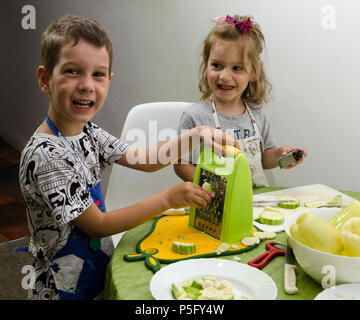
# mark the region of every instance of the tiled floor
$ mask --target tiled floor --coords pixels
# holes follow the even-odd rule
[[[0,137],[0,243],[5,242],[23,237],[29,234],[25,210],[18,181],[18,171],[20,159],[20,153],[5,142]]]

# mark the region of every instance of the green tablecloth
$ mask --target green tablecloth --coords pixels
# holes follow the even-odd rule
[[[116,300],[142,300],[153,299],[150,291],[149,284],[154,272],[146,268],[144,260],[133,262],[126,262],[123,258],[124,254],[129,254],[136,253],[136,245],[139,240],[147,235],[153,223],[153,219],[141,225],[126,232],[114,252],[111,260],[108,266],[107,271],[104,295],[105,299]],[[287,295],[284,291],[283,287],[284,283],[283,277],[284,273],[284,256],[277,256],[266,266],[262,270],[270,276],[276,284],[278,292],[277,299],[284,300],[311,300],[315,298],[317,294],[323,290],[321,286],[306,274],[302,270],[298,264],[296,272],[297,276],[297,285],[299,292],[294,295]],[[240,263],[247,263],[254,258],[266,251],[265,246],[266,241],[262,241],[254,250],[237,255],[241,259]],[[286,188],[259,188],[253,191],[256,194],[285,189]],[[279,232],[274,240],[279,243],[285,244],[286,240],[286,236],[285,232]],[[341,192],[360,201],[360,192],[355,192],[339,190]],[[227,259],[232,260],[233,256],[225,256],[221,259]],[[163,263],[162,267],[167,265]]]

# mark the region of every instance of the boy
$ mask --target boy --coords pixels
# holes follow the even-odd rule
[[[114,163],[140,170],[152,172],[162,168],[171,162],[164,164],[156,157],[158,163],[148,163],[161,148],[168,156],[175,148],[177,156],[172,156],[171,161],[178,159],[201,141],[214,147],[219,152],[225,153],[221,144],[237,145],[231,137],[220,131],[205,127],[198,127],[158,145],[141,150],[127,145],[89,121],[102,107],[112,79],[114,75],[111,71],[112,59],[112,45],[107,33],[97,22],[79,16],[65,16],[49,25],[42,38],[41,47],[42,65],[37,68],[37,75],[40,89],[48,97],[49,105],[48,115],[30,139],[22,153],[19,177],[27,212],[31,237],[29,245],[29,253],[34,257],[35,275],[35,284],[29,291],[29,299],[90,299],[101,298],[104,285],[106,268],[113,250],[113,244],[110,236],[138,225],[167,209],[187,206],[204,207],[211,200],[212,194],[191,183],[182,183],[132,206],[102,214],[106,211],[100,187],[101,169]],[[133,160],[140,154],[144,154],[147,161],[140,163]],[[187,150],[180,148],[189,142]]]

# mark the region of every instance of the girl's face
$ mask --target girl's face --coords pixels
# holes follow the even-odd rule
[[[67,44],[61,49],[59,61],[55,66],[51,75],[47,86],[50,105],[49,115],[61,132],[65,135],[71,135],[80,133],[85,123],[91,120],[94,115],[100,110],[104,103],[113,74],[109,75],[109,56],[105,46],[99,48],[81,39],[75,45],[71,42]]]
[[[217,40],[211,49],[206,69],[208,83],[217,104],[225,106],[243,105],[241,97],[251,79],[251,65],[249,60],[246,55],[242,56],[242,48],[239,44],[238,40],[229,40],[217,39]]]

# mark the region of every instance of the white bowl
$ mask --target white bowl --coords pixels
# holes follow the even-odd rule
[[[360,282],[360,257],[350,257],[332,254],[313,249],[293,239],[290,234],[290,226],[296,222],[298,217],[305,212],[297,212],[285,218],[285,230],[287,234],[295,256],[300,266],[308,275],[321,284],[326,286],[343,283],[354,282]],[[311,213],[327,221],[339,211],[339,208],[322,208],[306,211],[306,213]],[[331,282],[335,280],[335,284]]]

